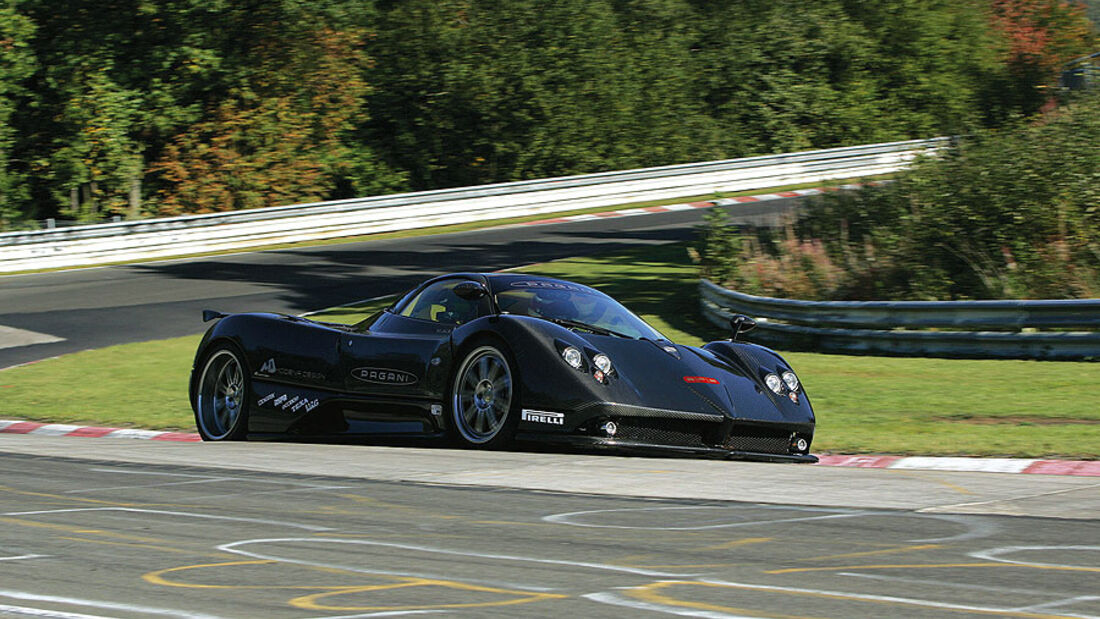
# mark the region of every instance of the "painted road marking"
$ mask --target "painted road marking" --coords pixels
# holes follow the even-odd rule
[[[638,610],[683,616],[698,617],[709,619],[766,619],[759,615],[733,614],[711,610],[688,608],[680,606],[671,606],[629,599],[611,592],[601,592],[582,595],[585,599],[609,605],[621,606]],[[766,617],[775,617],[770,614]]]
[[[65,338],[63,338],[47,334],[0,325],[0,349],[13,348],[38,344],[53,343],[65,341]]]
[[[23,554],[25,555],[14,556],[0,557],[0,561],[10,561],[30,559],[39,558],[44,558],[50,555],[30,554]]]
[[[333,528],[284,521],[239,517],[222,516],[218,515],[124,507],[97,507],[95,508],[75,508],[4,513],[3,516],[20,516],[83,512],[121,512],[195,518],[231,521],[281,526],[304,529],[312,531],[333,531]]]
[[[745,609],[735,608],[702,602],[683,600],[663,594],[660,590],[675,587],[696,587],[723,588],[802,596],[892,605],[913,606],[960,612],[969,612],[1022,617],[1043,618],[1054,616],[1015,610],[1011,608],[952,603],[916,598],[803,588],[712,580],[693,581],[661,581],[644,586],[627,589],[631,596],[645,602],[676,607],[723,612],[743,613]],[[1094,615],[1075,614],[1071,616],[1085,619],[1100,619]]]
[[[114,618],[104,616],[42,609],[37,608],[16,606],[0,604],[0,613],[25,616],[48,617],[62,619],[112,619]]]
[[[218,619],[217,616],[180,610],[153,607],[123,603],[109,602],[68,597],[36,594],[27,592],[0,589],[0,597],[25,601],[52,603],[91,608],[139,613],[147,615],[161,615],[186,619]]]
[[[549,559],[541,559],[521,556],[481,553],[426,546],[393,543],[362,539],[276,538],[245,540],[217,546],[218,550],[258,559],[297,563],[319,567],[326,567],[363,573],[408,576],[420,575],[382,572],[360,568],[336,565],[330,565],[266,555],[239,549],[239,546],[293,542],[300,542],[308,544],[331,543],[371,546],[436,554],[495,560],[552,565],[617,572],[656,577],[673,577],[696,576],[695,574],[680,574],[607,564]],[[527,588],[535,588],[523,585]]]
[[[980,559],[997,562],[1003,564],[1008,564],[1057,569],[1092,571],[1100,572],[1100,567],[1094,566],[1080,566],[1064,564],[1055,564],[1031,561],[1021,561],[1004,558],[1000,555],[1012,554],[1021,552],[1051,550],[1062,551],[1061,553],[1064,557],[1064,551],[1095,551],[1100,552],[1100,546],[1084,545],[1074,545],[1044,546],[1038,545],[1036,546],[1013,546],[997,548],[983,551],[971,552],[969,556]]]
[[[740,527],[843,518],[851,518],[871,515],[875,512],[837,508],[821,508],[777,507],[762,505],[753,505],[743,507],[721,506],[687,506],[592,510],[555,514],[542,517],[544,521],[581,527],[641,530],[679,531],[690,531]],[[650,512],[680,510],[716,510],[728,512],[751,509],[823,513],[827,515],[780,519],[773,519],[681,527],[667,526],[638,526],[614,524],[599,524],[575,521],[575,517],[588,515],[633,512]]]

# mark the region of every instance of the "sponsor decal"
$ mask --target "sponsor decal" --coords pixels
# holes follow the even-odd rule
[[[273,358],[270,358],[261,366],[260,371],[261,373],[270,374],[276,374],[277,368],[275,362]]]
[[[417,376],[409,372],[398,370],[383,368],[374,368],[365,367],[352,369],[352,376],[356,379],[362,381],[376,384],[395,385],[411,385],[418,382]]]
[[[258,400],[257,405],[262,406],[273,400],[276,397],[274,393],[271,393]]]
[[[289,394],[279,394],[271,393],[258,400],[257,405],[262,406],[268,405],[273,409],[277,409],[294,413],[304,409],[304,412],[310,412],[320,405],[319,399],[315,398],[311,400],[298,395],[291,398]]]
[[[305,411],[310,412],[317,407],[320,403],[318,399],[313,399],[305,404]]]
[[[709,377],[697,376],[684,376],[683,380],[688,383],[698,383],[713,384],[715,385],[720,384],[720,381],[714,378]]]
[[[297,403],[301,398],[300,396],[296,396],[291,399],[287,401],[282,405],[282,409],[285,410]]]
[[[289,397],[285,394],[281,395],[272,403],[274,407],[278,407],[282,405]]]
[[[525,421],[555,425],[564,425],[564,413],[549,412],[524,409],[521,413],[521,420]]]
[[[260,368],[259,373],[270,375],[276,375],[293,379],[306,380],[323,381],[326,377],[321,373],[283,368],[278,368],[273,358],[269,358]]]

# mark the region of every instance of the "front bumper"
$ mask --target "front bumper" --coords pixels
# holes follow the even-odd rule
[[[817,462],[818,458],[808,453],[814,432],[814,422],[776,422],[772,420],[736,419],[720,414],[667,410],[602,402],[584,406],[582,421],[567,413],[560,416],[570,420],[558,431],[542,432],[533,427],[521,428],[516,439],[625,451],[641,451],[688,454],[735,459],[780,462]],[[614,422],[616,430],[609,434],[605,428],[608,422]],[[796,448],[801,441],[805,449]]]

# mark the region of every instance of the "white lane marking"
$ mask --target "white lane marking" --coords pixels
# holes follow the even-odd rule
[[[708,619],[762,619],[755,616],[735,615],[713,611],[682,608],[662,605],[630,599],[608,592],[602,592],[582,595],[583,598],[606,604],[626,607],[638,610],[656,612],[681,616],[700,617]]]
[[[742,508],[711,506],[686,506],[639,508],[596,510],[591,510],[549,515],[542,517],[543,521],[580,527],[640,530],[685,531],[741,527],[791,522],[798,522],[829,519],[859,517],[873,514],[873,512],[866,511],[822,508],[823,509],[786,507],[778,508],[766,506],[754,505]],[[586,523],[572,521],[573,517],[593,514],[610,513],[679,510],[705,510],[721,509],[729,511],[737,509],[764,509],[788,511],[826,512],[828,515],[780,519],[763,520],[683,527],[657,527]]]
[[[913,584],[934,585],[934,586],[999,593],[1016,593],[1034,595],[1053,595],[1057,593],[1047,590],[1025,589],[1017,587],[1006,587],[970,584],[930,579],[923,579],[851,572],[839,572],[837,575],[889,582],[899,582]]]
[[[21,347],[31,345],[65,341],[65,338],[63,338],[47,334],[0,325],[0,349]]]
[[[31,554],[27,554],[23,555],[15,556],[0,557],[0,561],[10,561],[49,557],[49,555]]]
[[[1100,484],[1092,484],[1090,485],[1073,487],[1033,494],[994,499],[983,501],[963,503],[947,505],[940,505],[919,510],[920,513],[931,513],[934,511],[946,511],[960,508],[1011,502],[1068,493],[1090,490],[1096,488],[1100,488]]]
[[[1015,612],[1030,612],[1061,607],[1078,603],[1078,602],[1089,601],[1100,599],[1100,596],[1088,595],[1084,595],[1038,604],[1010,609]]]
[[[7,615],[14,615],[44,617],[48,617],[62,619],[112,619],[114,618],[98,615],[94,615],[27,607],[16,606],[0,604],[0,614]]]
[[[203,500],[212,500],[228,498],[236,498],[244,496],[250,496],[304,492],[351,489],[357,486],[312,486],[297,488],[276,490],[245,492],[225,493],[186,497],[187,502],[191,502]]]
[[[102,507],[98,508],[78,508],[16,512],[9,512],[2,515],[9,516],[20,516],[83,512],[122,512],[147,514],[230,521],[283,526],[304,529],[318,532],[335,530],[329,527],[325,527],[282,521],[241,517],[235,517],[207,514],[122,507]]]
[[[116,490],[165,487],[170,486],[187,485],[219,482],[233,480],[233,478],[223,477],[215,477],[213,478],[189,480],[185,481],[154,483],[156,484],[146,484],[106,487],[71,490],[65,491],[65,493],[72,494]]]
[[[990,521],[975,516],[927,513],[911,514],[896,514],[892,515],[910,516],[921,518],[930,518],[952,522],[965,526],[968,531],[952,536],[933,538],[907,540],[911,543],[943,543],[985,538],[993,535],[999,531],[999,526]]]
[[[698,574],[673,573],[623,566],[585,562],[535,558],[509,555],[500,555],[447,549],[443,548],[359,539],[322,538],[270,538],[264,539],[243,540],[217,546],[218,550],[242,555],[258,559],[291,562],[332,568],[294,559],[286,559],[240,550],[236,547],[254,544],[260,544],[294,542],[303,542],[311,544],[330,543],[372,546],[444,555],[450,555],[474,558],[573,567],[625,573],[656,577],[692,577]],[[381,573],[379,572],[342,566],[335,567],[365,573]]]
[[[121,468],[116,468],[96,467],[87,469],[90,471],[118,474],[176,477],[200,479],[209,479],[213,476],[207,475],[159,472],[151,471],[140,471]],[[314,483],[279,480],[269,480],[257,477],[219,477],[222,479],[226,479],[234,481],[245,481],[251,483],[260,483],[277,485],[300,486],[312,488],[316,487],[320,488],[329,486],[320,486]]]
[[[82,427],[82,426],[63,424],[46,424],[27,433],[29,434],[51,436],[62,436],[70,433]]]
[[[333,570],[340,570],[365,574],[441,580],[450,580],[454,577],[437,574],[361,568],[360,567],[283,557],[275,555],[267,555],[235,549],[235,545],[241,545],[259,543],[291,542],[295,541],[311,543],[323,542],[346,543],[364,543],[360,540],[305,538],[283,538],[281,539],[263,539],[243,540],[216,547],[224,551],[252,558],[307,566]],[[553,588],[495,580],[476,579],[464,578],[464,582],[491,586],[540,592],[554,591]]]
[[[27,592],[0,589],[0,597],[28,601],[53,603],[110,610],[134,612],[149,615],[163,615],[188,619],[218,619],[217,616],[180,610],[144,606],[131,604],[110,602],[58,596],[36,594]]]
[[[889,469],[912,469],[965,472],[980,472],[1021,473],[1037,460],[1031,459],[986,458],[953,457],[907,457],[896,461],[890,465]]]
[[[376,617],[383,617],[437,613],[446,612],[445,610],[429,609],[424,609],[420,610],[383,611],[360,614],[333,616],[324,616],[318,617],[315,619],[356,619]]]
[[[1075,550],[1085,550],[1100,551],[1100,546],[1084,545],[1063,545],[1059,546],[1009,546],[968,553],[972,557],[996,562],[1043,567],[1100,569],[1100,566],[1085,566],[1014,560],[1003,558],[999,555],[1038,550],[1054,550],[1058,551]]]
[[[777,586],[762,585],[705,579],[700,579],[700,582],[740,589],[744,589],[769,592],[832,596],[871,602],[885,602],[932,608],[985,613],[1002,614],[1012,612],[1013,609],[1006,607],[996,607],[960,604],[921,599],[825,590]],[[1071,616],[1083,619],[1100,619],[1100,617],[1089,615],[1075,614]]]

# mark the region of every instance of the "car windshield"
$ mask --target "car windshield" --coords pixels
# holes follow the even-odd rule
[[[496,284],[495,299],[501,312],[542,318],[556,322],[570,328],[587,329],[599,333],[636,338],[665,339],[662,335],[609,296],[587,287],[569,283],[543,280],[522,280]]]

